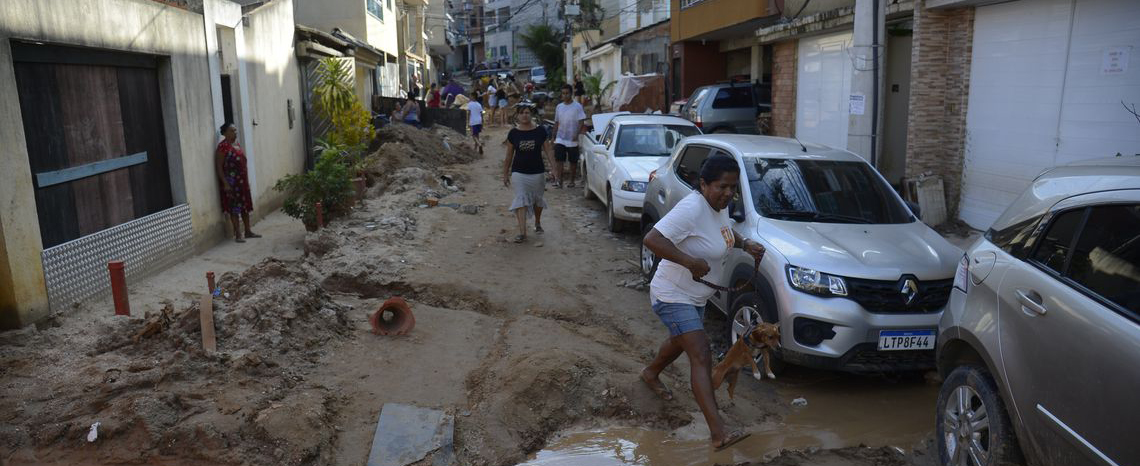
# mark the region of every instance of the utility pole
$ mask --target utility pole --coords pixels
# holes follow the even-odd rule
[[[573,83],[573,71],[574,65],[573,58],[573,26],[571,18],[576,17],[580,14],[580,9],[578,4],[565,3],[564,8],[564,16],[566,23],[565,65],[565,83]]]

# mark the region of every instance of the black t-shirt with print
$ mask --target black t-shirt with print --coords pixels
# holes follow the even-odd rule
[[[547,138],[546,130],[540,126],[536,126],[533,130],[523,130],[516,128],[511,129],[507,137],[508,142],[514,147],[514,154],[510,171],[525,174],[541,174],[545,172],[545,168],[542,156],[543,145]]]

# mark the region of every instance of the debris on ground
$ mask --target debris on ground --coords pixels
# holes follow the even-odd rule
[[[868,466],[905,466],[910,464],[908,457],[896,448],[890,447],[871,448],[866,446],[861,446],[829,450],[815,448],[804,450],[781,450],[779,454],[765,461],[736,463],[731,466],[804,466],[827,465]],[[717,463],[717,466],[730,466]]]
[[[454,416],[439,410],[429,409],[405,404],[389,403],[382,407],[376,427],[367,464],[369,466],[402,466],[416,464],[439,465],[450,465],[455,464],[453,441],[454,435]]]
[[[792,406],[797,407],[804,407],[808,405],[807,399],[803,398],[796,398],[791,402]]]

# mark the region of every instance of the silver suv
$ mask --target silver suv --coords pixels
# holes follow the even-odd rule
[[[759,130],[757,123],[757,114],[771,111],[770,84],[753,84],[745,82],[716,84],[697,88],[681,109],[681,116],[691,121],[706,134],[723,133],[757,134]]]
[[[740,250],[733,250],[724,269],[726,276],[712,278],[733,285],[751,281],[751,287],[735,294],[717,293],[709,302],[732,319],[728,336],[732,342],[757,320],[781,325],[782,347],[773,363],[782,360],[800,365],[860,372],[933,369],[936,329],[951,289],[955,266],[962,252],[920,221],[875,169],[854,153],[815,144],[802,145],[794,139],[743,135],[699,135],[683,139],[666,162],[650,176],[641,223],[643,235],[673,206],[698,186],[697,177],[703,160],[719,152],[737,159],[742,171],[741,190],[731,207],[737,233],[762,243],[768,251],[757,274],[753,276],[754,261]],[[658,260],[642,246],[642,272],[651,276]]]
[[[1140,227],[1140,157],[1133,156],[1087,161],[1052,169],[1039,176],[960,260],[948,308],[942,317],[937,348],[938,369],[944,378],[937,405],[937,439],[942,464],[979,466],[1022,463],[1057,465],[1140,465],[1140,443],[1134,439],[1140,410]]]

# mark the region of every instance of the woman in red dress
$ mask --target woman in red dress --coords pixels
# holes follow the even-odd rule
[[[261,238],[261,236],[251,232],[249,214],[252,210],[252,202],[249,184],[246,158],[244,152],[236,141],[236,128],[233,123],[227,123],[221,126],[221,133],[225,138],[217,145],[215,161],[216,174],[218,178],[222,189],[221,197],[223,213],[229,217],[233,229],[236,242],[243,243],[245,238]],[[239,225],[239,216],[244,226],[244,239],[242,230]]]

